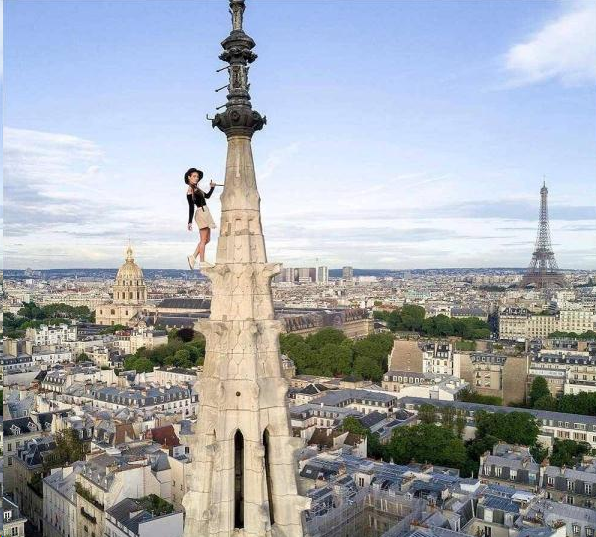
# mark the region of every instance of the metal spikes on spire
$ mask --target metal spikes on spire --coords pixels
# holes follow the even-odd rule
[[[225,112],[216,114],[212,121],[212,127],[217,127],[229,137],[236,135],[252,137],[255,131],[262,129],[266,122],[266,118],[253,109],[249,92],[250,86],[248,79],[249,64],[255,61],[257,56],[252,50],[255,46],[254,40],[243,31],[243,20],[245,8],[245,0],[230,0],[229,4],[232,21],[232,29],[228,37],[221,43],[224,50],[218,57],[229,64],[226,68],[229,75],[229,83],[221,89],[228,89],[227,102],[219,108],[225,107]]]

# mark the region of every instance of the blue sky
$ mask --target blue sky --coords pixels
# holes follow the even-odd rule
[[[253,145],[269,259],[292,265],[324,264],[376,268],[526,266],[533,250],[541,180],[545,174],[550,192],[551,234],[560,267],[596,269],[594,204],[596,121],[596,3],[577,1],[424,1],[248,0],[244,28],[256,41],[259,58],[250,70],[252,105],[269,119],[267,127],[254,136]],[[207,178],[222,179],[225,160],[225,137],[204,118],[225,101],[225,93],[212,91],[226,83],[217,54],[230,26],[226,1],[4,1],[4,268],[118,267],[129,236],[142,267],[183,268],[197,236],[186,231],[185,171],[190,165],[204,169]],[[210,206],[218,221],[219,203],[215,196]],[[208,258],[214,256],[215,243],[208,246]]]

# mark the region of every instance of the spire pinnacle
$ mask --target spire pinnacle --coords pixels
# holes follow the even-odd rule
[[[230,0],[230,12],[232,16],[232,31],[242,31],[243,19],[243,15],[245,8],[245,0]]]
[[[212,121],[212,126],[220,129],[229,137],[233,135],[246,135],[250,137],[266,123],[266,118],[253,109],[249,92],[250,86],[248,79],[249,65],[257,59],[257,55],[252,51],[256,44],[252,38],[246,34],[243,28],[243,16],[245,9],[245,0],[230,0],[229,5],[232,18],[232,29],[228,37],[221,43],[224,50],[218,57],[229,64],[227,68],[229,79],[228,85],[221,88],[228,88],[227,103],[218,108],[226,107],[224,112],[216,114]]]

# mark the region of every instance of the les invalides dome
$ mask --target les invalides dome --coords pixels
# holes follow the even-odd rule
[[[114,304],[125,304],[136,305],[145,304],[147,299],[147,291],[142,270],[134,261],[133,252],[131,246],[129,245],[126,252],[126,258],[125,262],[118,271],[113,289],[113,298]]]

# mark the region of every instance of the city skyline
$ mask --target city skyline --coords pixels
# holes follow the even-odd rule
[[[595,269],[593,207],[585,202],[594,191],[593,154],[596,126],[593,112],[596,48],[591,37],[596,29],[596,6],[589,2],[502,2],[354,3],[348,13],[332,3],[253,2],[249,17],[259,56],[258,79],[251,92],[269,119],[268,131],[256,141],[256,164],[270,258],[288,265],[307,266],[319,258],[331,267],[406,269],[452,267],[528,266],[535,241],[543,173],[549,186],[553,245],[561,269]],[[216,74],[218,31],[226,16],[217,2],[119,3],[8,2],[6,7],[5,88],[5,268],[101,268],[119,266],[128,236],[145,268],[183,268],[197,235],[186,232],[183,173],[189,165],[203,168],[207,179],[222,177],[223,148],[204,116],[226,97],[211,92],[226,81]],[[329,43],[328,31],[339,24],[347,38]],[[301,43],[299,20],[309,27],[309,43]],[[199,20],[199,27],[185,35],[184,21]],[[215,195],[210,205],[219,226],[219,201]],[[285,59],[290,52],[304,65],[287,65]],[[214,257],[215,243],[210,244],[207,257]]]

